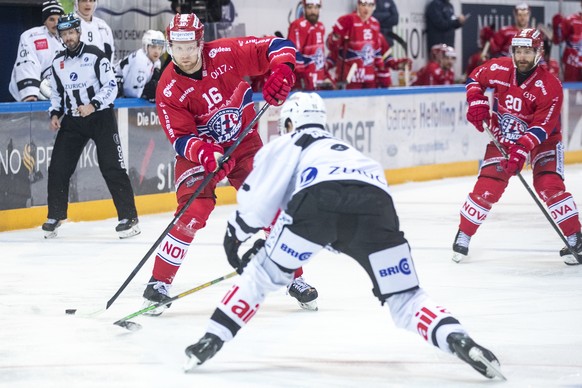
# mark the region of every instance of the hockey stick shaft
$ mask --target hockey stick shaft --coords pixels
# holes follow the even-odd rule
[[[264,104],[246,128],[241,133],[238,138],[228,149],[220,159],[218,165],[218,169],[214,172],[209,173],[204,179],[199,186],[186,203],[167,226],[134,269],[116,292],[108,301],[105,309],[109,308],[119,296],[136,275],[159,245],[189,207],[195,199],[199,196],[202,191],[214,177],[216,173],[222,166],[223,162],[227,160],[251,130],[268,108],[269,104]]]
[[[581,260],[578,255],[574,250],[569,244],[567,240],[546,209],[529,185],[525,180],[520,172],[516,174],[521,182],[535,202],[539,208],[566,246],[570,253],[579,261]],[[496,147],[501,153],[506,160],[509,156],[506,151],[494,135],[490,129],[489,125],[483,120],[483,126],[485,130],[488,134]]]
[[[155,304],[148,307],[135,312],[125,317],[120,319],[113,323],[114,325],[123,326],[122,323],[127,321],[133,318],[155,309],[173,302],[186,296],[211,286],[222,281],[233,277],[237,275],[237,271],[235,271],[220,277],[198,286],[183,292],[175,296],[170,298],[166,301]]]

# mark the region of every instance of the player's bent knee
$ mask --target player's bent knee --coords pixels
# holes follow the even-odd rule
[[[373,253],[369,255],[370,266],[373,274],[374,294],[383,302],[392,295],[406,292],[418,288],[419,282],[411,256],[409,247],[407,243]]]
[[[547,172],[543,172],[536,175],[534,179],[534,188],[540,197],[546,202],[557,196],[562,195],[565,191],[565,185],[561,177],[557,173]]]
[[[314,243],[292,232],[288,227],[284,227],[279,230],[276,224],[265,244],[265,249],[268,256],[274,263],[281,267],[292,271],[305,265],[311,258],[315,254],[324,248],[321,245]]]

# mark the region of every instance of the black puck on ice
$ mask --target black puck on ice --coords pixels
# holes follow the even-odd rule
[[[66,308],[65,313],[69,315],[73,315],[75,314],[77,310],[75,309],[67,309]]]

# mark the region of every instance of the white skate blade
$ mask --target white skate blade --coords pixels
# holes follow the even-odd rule
[[[491,378],[497,377],[503,380],[507,380],[505,376],[501,373],[500,366],[498,363],[494,363],[490,361],[485,357],[480,349],[476,347],[472,347],[468,354],[471,359],[475,361],[483,363],[487,369],[486,375]]]
[[[185,373],[190,373],[197,369],[201,364],[199,359],[192,355],[191,354],[186,361],[183,366],[183,369]]]
[[[462,261],[467,258],[467,255],[463,255],[463,254],[457,252],[453,252],[452,261],[456,263],[460,263]]]
[[[56,229],[53,231],[43,231],[44,233],[44,238],[47,239],[52,239],[57,237],[58,233]]]
[[[141,232],[142,231],[138,228],[140,227],[136,225],[131,228],[127,230],[117,232],[119,236],[120,239],[124,239],[132,237],[140,234]]]
[[[574,255],[570,254],[568,254],[563,256],[562,257],[562,258],[565,264],[570,266],[579,265],[582,263],[578,262]]]
[[[305,303],[300,302],[298,301],[299,306],[303,309],[305,310],[312,311],[318,311],[318,308],[316,300],[313,300],[313,301]]]
[[[151,310],[143,313],[143,315],[152,316],[160,316],[168,307],[167,305],[163,305]],[[144,309],[154,305],[158,303],[145,299],[142,309]]]

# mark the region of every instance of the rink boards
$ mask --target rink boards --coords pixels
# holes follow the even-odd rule
[[[400,88],[365,91],[321,91],[328,111],[328,131],[381,163],[390,184],[476,174],[488,138],[474,129],[465,119],[466,106],[464,86],[459,85],[447,87],[422,87]],[[48,128],[48,102],[0,104],[0,231],[39,226],[46,218],[46,179],[55,136]],[[173,180],[173,162],[175,153],[163,133],[154,105],[139,99],[118,99],[116,105],[120,137],[127,168],[136,196],[139,214],[157,213],[174,210],[176,205]],[[95,147],[90,141],[85,148],[71,182],[69,219],[76,221],[111,218],[117,215],[97,165]],[[562,120],[567,163],[582,163],[582,84],[565,84]],[[279,108],[271,107],[260,120],[258,130],[265,143],[277,136]],[[235,191],[229,187],[218,187],[218,204],[235,203]],[[262,104],[261,95],[256,93],[255,100]]]

